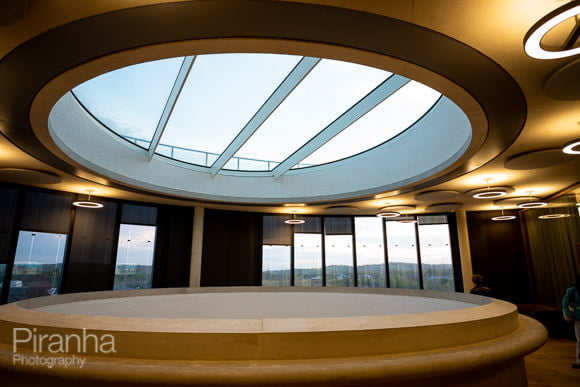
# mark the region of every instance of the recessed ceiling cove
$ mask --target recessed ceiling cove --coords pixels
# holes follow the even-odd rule
[[[40,160],[63,171],[86,178],[104,181],[112,187],[198,200],[238,203],[334,202],[349,199],[370,199],[377,194],[397,189],[401,192],[424,189],[482,166],[512,143],[524,123],[525,103],[517,84],[501,67],[472,48],[433,31],[386,17],[330,7],[281,2],[212,1],[157,4],[93,16],[50,30],[12,51],[0,64],[0,80],[11,97],[9,120],[0,130],[19,147]],[[427,43],[422,47],[387,43],[380,37],[411,34]],[[58,63],[31,63],[25,59],[40,54],[49,46]],[[476,78],[462,70],[462,59],[476,63],[481,75]],[[101,27],[118,39],[106,39],[93,31]],[[441,48],[457,61],[439,61]],[[29,71],[11,71],[26,62]],[[508,100],[511,107],[508,115],[503,107]]]

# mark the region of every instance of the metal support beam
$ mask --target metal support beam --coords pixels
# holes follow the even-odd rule
[[[243,128],[213,164],[210,169],[210,172],[214,177],[238,151],[246,142],[288,96],[312,70],[321,59],[319,58],[303,57],[294,68],[281,83]]]
[[[184,59],[175,81],[155,131],[148,150],[148,159],[151,160],[158,146],[171,114],[175,106],[177,99],[179,96],[189,73],[195,60],[196,56],[186,56]]]
[[[378,86],[339,117],[296,151],[278,165],[272,172],[274,177],[277,178],[284,174],[295,165],[306,158],[331,139],[390,96],[410,81],[410,80],[402,76],[394,74]]]

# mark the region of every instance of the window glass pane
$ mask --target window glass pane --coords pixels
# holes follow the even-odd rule
[[[290,264],[291,256],[291,246],[263,245],[262,279],[262,286],[290,286],[290,278],[291,268]]]
[[[203,55],[197,56],[161,139],[162,144],[178,146],[199,151],[221,154],[289,73],[301,58],[300,56],[261,54],[230,54]],[[189,162],[206,166],[205,159],[201,160],[192,153],[176,152],[173,157]]]
[[[447,224],[435,224],[431,225],[418,225],[419,233],[423,280],[424,288],[426,289],[444,291],[455,291],[454,287],[453,268],[450,241],[449,229]]]
[[[60,234],[26,231],[20,231],[10,285],[8,303],[34,297],[58,294],[61,283],[63,264],[67,235]]]
[[[281,162],[306,142],[331,123],[392,74],[385,71],[352,63],[323,59],[297,87],[244,145],[235,156]]]
[[[325,235],[326,281],[326,286],[354,286],[353,254],[352,239],[352,235]]]
[[[110,129],[120,135],[145,140],[145,142],[137,141],[138,145],[147,147],[152,138],[174,83],[176,77],[183,61],[183,57],[177,57],[129,66],[102,75],[92,79],[76,87],[73,91],[75,95],[87,109],[100,121]]]
[[[382,219],[377,217],[355,217],[355,227],[356,249],[357,265],[358,287],[386,287],[386,275],[385,268],[383,230]]]
[[[390,283],[390,287],[395,288],[401,288],[418,289],[419,285],[418,264],[415,233],[415,225],[411,223],[400,223],[396,221],[387,221],[386,224]]]
[[[294,233],[294,240],[295,274],[294,282],[295,286],[322,286],[322,238],[321,234],[308,234]]]
[[[370,149],[391,139],[412,125],[424,115],[438,100],[440,93],[418,82],[411,81],[354,123],[329,141],[308,157],[304,159],[302,163],[312,165],[327,163],[355,155]]]
[[[0,264],[0,290],[2,289],[3,283],[5,279],[6,271],[6,264]]]
[[[119,234],[114,283],[114,290],[151,288],[152,282],[152,274],[156,226],[148,226],[125,224],[121,224]]]

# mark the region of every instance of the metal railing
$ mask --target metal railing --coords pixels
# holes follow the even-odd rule
[[[220,154],[203,151],[177,146],[159,143],[155,153],[165,156],[169,158],[200,166],[209,167],[216,161]],[[274,161],[234,156],[224,165],[223,169],[232,170],[264,171],[265,170],[269,171],[275,168],[280,162]],[[123,135],[121,137],[138,146],[148,150],[151,142],[144,139]],[[313,166],[315,164],[298,163],[294,168],[301,168]]]

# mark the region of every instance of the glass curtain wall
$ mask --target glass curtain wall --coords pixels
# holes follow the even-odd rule
[[[355,217],[355,229],[357,268],[358,286],[362,287],[383,288],[387,286],[386,280],[384,239],[383,220],[377,217]]]
[[[322,259],[322,235],[318,233],[294,233],[294,285],[303,287],[314,286],[323,286]]]
[[[64,254],[66,245],[67,235],[62,234],[28,231],[20,231],[17,244],[8,297],[8,302],[13,302],[29,298],[58,294],[61,284]]]
[[[263,235],[262,258],[262,286],[290,286],[292,279],[292,270],[291,266],[292,258],[292,226],[284,223],[287,217],[278,215],[265,215],[263,218]]]
[[[291,245],[263,245],[262,282],[262,286],[291,286]]]
[[[1,290],[5,279],[6,271],[6,264],[0,264],[0,288]]]
[[[455,291],[451,237],[447,215],[422,215],[408,218],[406,222],[387,220],[371,216],[352,217],[348,216],[304,217],[305,224],[290,226],[284,224],[285,216],[264,216],[263,263],[262,286],[325,286],[422,289],[445,291]]]
[[[424,289],[455,292],[450,236],[448,224],[419,224],[418,228],[419,234],[423,282]]]
[[[120,227],[114,281],[114,290],[137,289],[151,288],[152,284],[153,259],[154,253],[156,227],[130,224],[121,224]]]
[[[326,286],[335,286],[346,287],[355,286],[353,245],[352,224],[352,218],[348,217],[326,217],[324,221],[325,235],[325,266]]]
[[[414,223],[403,223],[396,221],[386,221],[386,228],[390,283],[390,288],[420,289],[419,277],[418,256],[416,243],[416,229]]]

